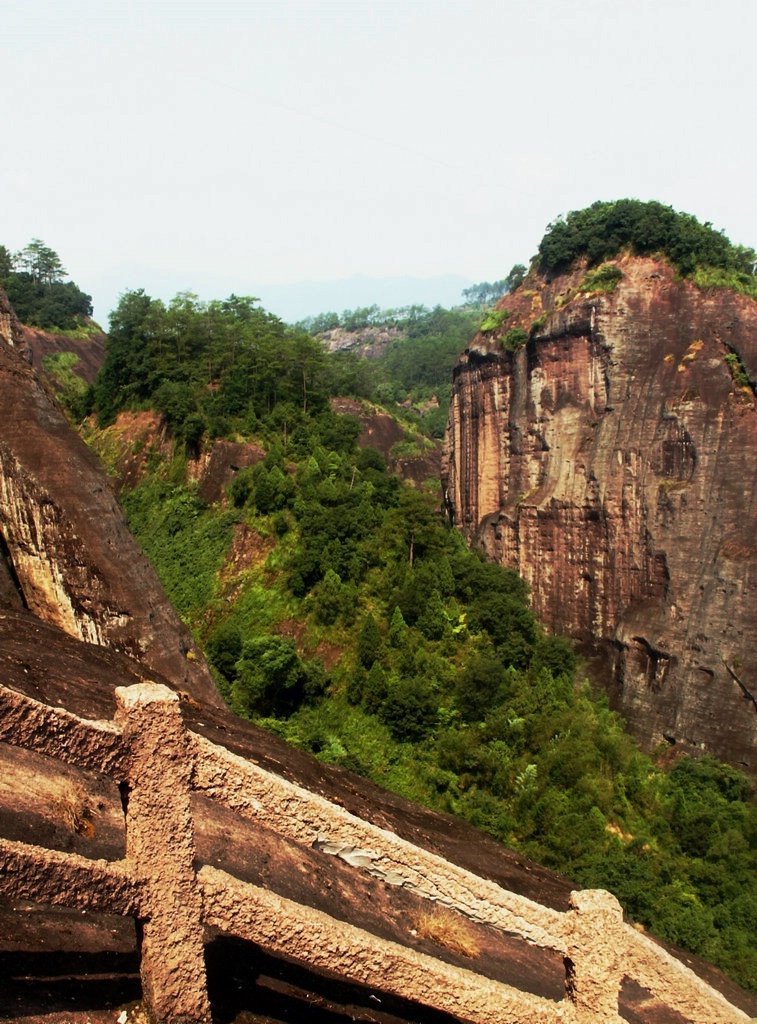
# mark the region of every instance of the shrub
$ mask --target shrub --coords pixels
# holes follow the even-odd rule
[[[724,358],[735,383],[740,387],[750,387],[750,381],[745,367],[739,356],[734,352],[729,352]]]
[[[546,311],[532,322],[529,331],[529,336],[531,337],[544,327],[549,317],[549,312]]]
[[[622,278],[623,274],[619,267],[609,263],[605,263],[595,270],[588,272],[578,287],[579,292],[610,292],[614,291]]]
[[[389,684],[387,696],[380,710],[380,717],[388,727],[394,738],[400,741],[417,742],[426,737],[436,725],[438,713],[438,703],[434,694],[426,683],[419,679],[406,677],[399,679],[392,679]]]
[[[481,323],[480,330],[484,333],[488,333],[500,328],[511,314],[509,310],[499,310],[495,309],[489,311],[484,317]]]
[[[524,345],[528,339],[528,333],[522,328],[518,327],[514,327],[507,331],[502,341],[503,348],[507,351],[512,353],[516,351]]]

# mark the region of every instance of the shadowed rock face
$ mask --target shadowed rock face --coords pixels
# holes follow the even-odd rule
[[[3,411],[0,453],[0,601],[6,607],[22,605],[43,621],[52,623],[74,637],[125,652],[150,669],[166,675],[174,685],[211,704],[221,701],[200,652],[168,601],[157,578],[129,531],[100,463],[70,427],[54,399],[46,391],[25,358],[26,345],[5,295],[0,291],[0,407]]]
[[[755,771],[756,705],[751,696],[757,674],[757,402],[757,302],[726,290],[701,291],[675,278],[669,265],[649,259],[626,258],[616,261],[625,275],[614,293],[577,293],[583,269],[548,281],[535,275],[498,305],[512,314],[497,335],[480,335],[457,363],[442,482],[453,521],[493,559],[517,569],[532,587],[534,609],[549,628],[575,637],[598,656],[594,669],[644,744],[651,748],[665,738],[687,749],[703,749]],[[534,332],[527,344],[511,355],[499,340],[514,325]],[[744,370],[751,384],[739,383]]]

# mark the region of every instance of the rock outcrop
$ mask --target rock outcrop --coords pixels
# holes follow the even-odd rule
[[[393,341],[405,336],[399,328],[380,325],[350,330],[340,327],[325,331],[321,337],[328,351],[332,353],[339,352],[353,352],[364,358],[373,359],[380,358],[386,351]]]
[[[87,384],[93,384],[104,360],[105,344],[106,335],[92,323],[92,332],[85,337],[78,338],[46,331],[25,325],[20,325],[20,336],[23,347],[30,353],[30,362],[37,371],[44,371],[43,362],[46,357],[68,353],[74,354],[77,360],[72,371]]]
[[[498,304],[507,315],[499,329],[477,337],[456,366],[443,472],[446,499],[453,521],[494,560],[516,568],[531,585],[535,611],[548,627],[576,638],[597,657],[593,668],[648,749],[665,739],[687,750],[705,750],[755,771],[757,728],[757,400],[757,301],[725,289],[698,290],[691,282],[678,280],[666,262],[625,256],[615,261],[624,274],[614,292],[581,292],[584,268],[550,280],[533,273],[521,288]],[[502,341],[515,326],[531,337],[512,353]]]
[[[398,419],[377,408],[372,408],[365,403],[346,398],[334,398],[331,403],[332,410],[340,414],[352,415],[359,419],[362,428],[357,442],[360,448],[371,448],[381,453],[391,471],[413,486],[422,486],[428,482],[438,480],[441,461],[441,445],[439,441],[428,442],[428,447],[417,454],[401,455],[392,454],[394,447],[406,439],[406,431]]]
[[[178,687],[212,704],[222,703],[207,668],[191,636],[170,605],[156,575],[132,537],[100,463],[71,428],[54,398],[45,390],[26,358],[24,337],[4,294],[0,292],[0,405],[3,411],[0,455],[0,600],[5,607],[21,606],[74,637],[127,653],[149,669],[166,675]]]

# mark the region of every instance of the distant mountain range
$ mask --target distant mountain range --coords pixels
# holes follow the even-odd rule
[[[472,283],[470,279],[460,275],[451,274],[427,278],[401,277],[376,278],[360,275],[345,279],[332,281],[307,281],[291,284],[262,287],[255,291],[264,307],[288,322],[295,322],[309,316],[328,311],[342,312],[343,310],[375,305],[385,308],[392,308],[415,304],[431,307],[438,305],[448,307],[460,304],[462,300],[462,290]]]
[[[253,281],[222,280],[212,274],[199,280],[194,276],[181,271],[158,271],[151,269],[141,274],[130,268],[119,273],[109,271],[90,282],[95,318],[107,330],[109,311],[116,307],[121,292],[142,287],[149,295],[169,301],[177,292],[188,290],[196,293],[203,299],[222,298],[233,292],[239,295],[253,295],[259,298],[262,306],[290,324],[320,313],[377,305],[383,309],[418,304],[432,308],[437,305],[451,307],[462,303],[462,290],[474,282],[469,278],[457,273],[424,278],[402,276],[381,278],[358,275],[349,278],[329,281],[305,281],[288,284],[261,285]]]

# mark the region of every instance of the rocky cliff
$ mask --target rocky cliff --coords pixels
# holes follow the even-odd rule
[[[91,329],[85,336],[77,337],[45,331],[26,325],[20,325],[20,340],[23,347],[29,354],[31,363],[38,372],[44,372],[43,362],[47,357],[64,354],[70,354],[77,357],[72,370],[86,384],[93,384],[102,365],[104,357],[106,335],[93,323],[89,323]]]
[[[70,427],[55,399],[46,390],[28,362],[28,346],[4,294],[0,291],[0,406],[4,412],[0,443],[0,607],[25,607],[41,620],[56,625],[72,636],[129,654],[148,668],[167,676],[178,687],[215,705],[221,702],[198,648],[172,609],[155,574],[132,537],[100,463]]]
[[[677,277],[665,261],[627,257],[612,261],[623,273],[614,292],[586,291],[585,267],[551,279],[532,273],[522,287],[499,303],[501,327],[477,337],[456,366],[442,478],[452,520],[493,559],[516,568],[532,586],[534,610],[549,627],[577,638],[596,657],[595,670],[643,743],[650,749],[664,739],[685,749],[704,749],[755,771],[757,728],[757,542],[757,302],[725,289],[702,291]],[[531,336],[519,348],[513,331],[515,326]]]

